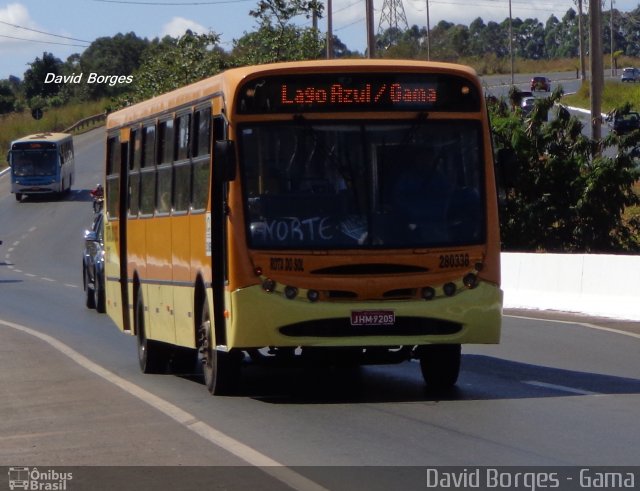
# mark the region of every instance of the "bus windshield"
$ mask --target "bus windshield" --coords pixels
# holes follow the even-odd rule
[[[309,248],[314,249],[379,248],[413,248],[481,244],[485,238],[483,150],[480,121],[431,119],[420,117],[414,120],[375,122],[355,121],[323,122],[297,118],[292,121],[265,124],[249,123],[239,127],[239,142],[249,246],[255,249]]]
[[[46,150],[12,150],[11,155],[12,169],[13,175],[21,177],[44,176],[53,176],[57,174],[57,151],[54,149],[48,149]]]

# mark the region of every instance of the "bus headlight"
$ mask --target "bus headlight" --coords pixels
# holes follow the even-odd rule
[[[284,291],[286,298],[290,299],[290,300],[294,299],[297,295],[299,290],[295,287],[291,286],[286,286]]]
[[[422,289],[421,294],[422,298],[425,300],[431,300],[435,297],[436,293],[434,288],[430,287],[426,287]]]
[[[469,274],[465,275],[463,279],[463,283],[467,288],[471,289],[475,288],[478,284],[478,280],[477,276],[473,273],[467,273]]]
[[[443,285],[443,290],[446,296],[453,296],[456,292],[456,287],[455,283],[450,282]]]
[[[276,286],[276,282],[273,280],[268,278],[263,281],[262,286],[263,290],[264,290],[269,293],[273,292],[274,291]]]

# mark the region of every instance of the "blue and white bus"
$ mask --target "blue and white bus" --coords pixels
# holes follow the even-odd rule
[[[65,133],[41,133],[24,137],[12,142],[7,160],[11,170],[11,192],[15,194],[16,200],[20,202],[24,194],[63,193],[70,190],[75,178],[75,171],[73,141],[72,135]]]

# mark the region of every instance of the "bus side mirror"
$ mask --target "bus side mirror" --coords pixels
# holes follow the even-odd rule
[[[233,140],[218,140],[215,142],[214,155],[214,168],[217,168],[221,179],[226,182],[235,180],[236,174],[236,169],[235,146]]]
[[[6,156],[6,161],[9,167],[10,165],[11,167],[10,155],[10,151],[9,151]]]

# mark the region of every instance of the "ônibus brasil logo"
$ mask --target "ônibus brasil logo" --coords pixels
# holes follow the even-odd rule
[[[41,472],[37,467],[32,468],[26,467],[9,467],[8,475],[9,477],[9,486],[10,490],[21,489],[39,491],[62,491],[67,490],[67,482],[73,479],[72,472],[60,472],[50,469]]]

